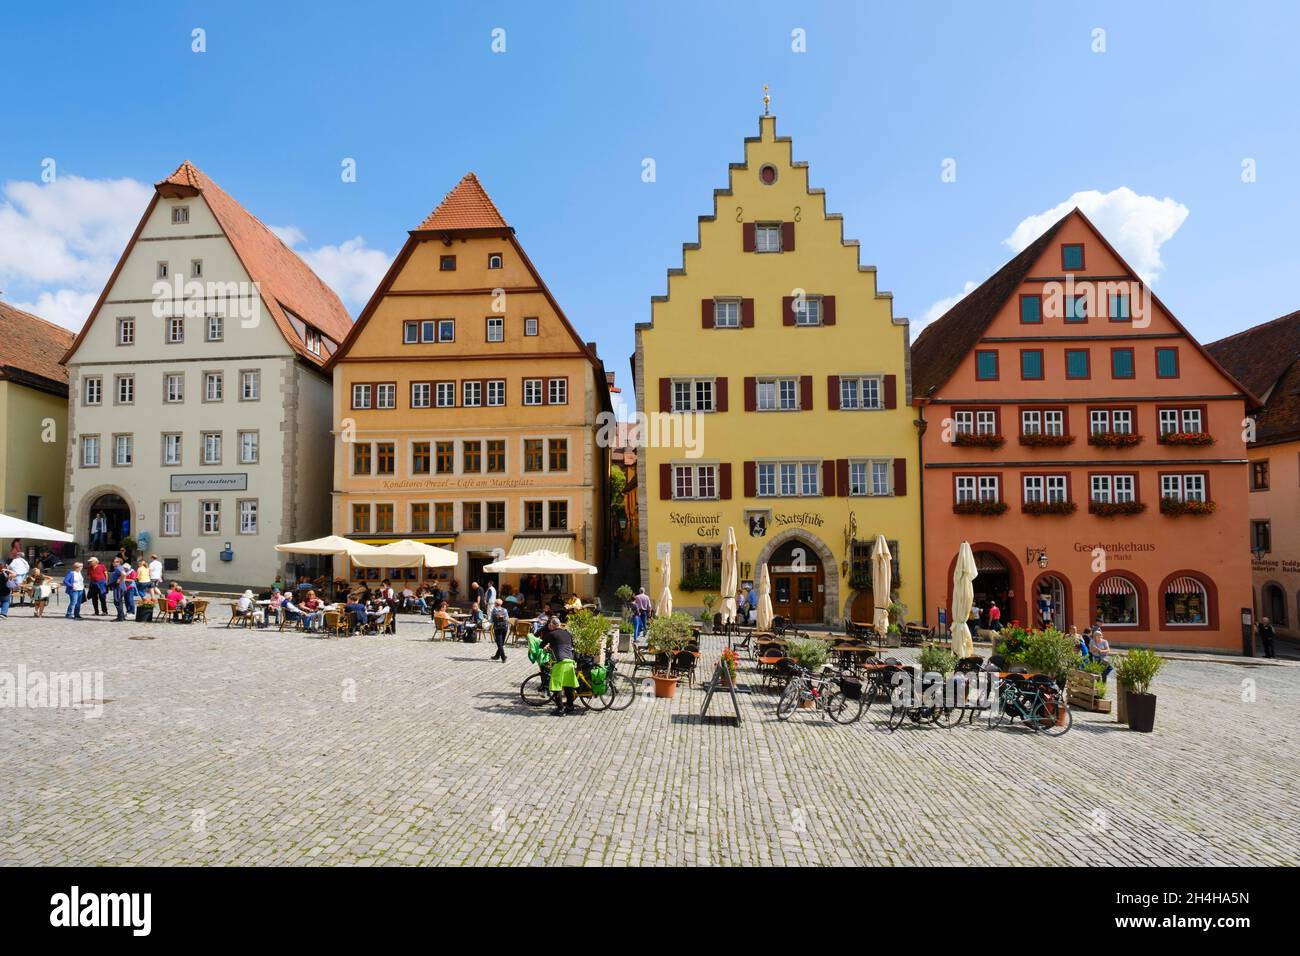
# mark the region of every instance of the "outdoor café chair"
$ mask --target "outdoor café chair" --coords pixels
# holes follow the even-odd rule
[[[673,658],[673,674],[685,676],[689,685],[693,685],[697,662],[695,654],[688,650],[683,650],[676,653]]]
[[[191,623],[197,622],[208,623],[206,613],[210,603],[209,599],[197,599],[193,603],[191,618],[190,619]]]
[[[633,642],[634,662],[632,677],[635,681],[640,670],[648,670],[652,675],[656,668],[656,661],[647,655],[642,645]]]
[[[322,633],[330,634],[334,636],[340,636],[345,628],[345,619],[343,614],[338,611],[325,611],[322,628]]]
[[[519,645],[527,643],[527,639],[531,634],[531,626],[527,621],[514,620],[512,622],[511,641],[512,645]]]
[[[255,622],[254,612],[251,608],[245,612],[239,611],[237,603],[230,603],[231,616],[227,623],[226,628],[228,629],[235,625],[246,627],[252,627]]]

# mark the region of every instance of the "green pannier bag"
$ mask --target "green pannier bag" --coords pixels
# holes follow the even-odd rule
[[[549,650],[543,648],[540,639],[534,635],[530,635],[528,639],[528,651],[527,655],[530,662],[540,665],[549,661],[551,657]]]
[[[590,677],[593,694],[597,696],[601,696],[605,693],[606,687],[607,669],[602,666],[596,666],[591,668],[590,673]]]

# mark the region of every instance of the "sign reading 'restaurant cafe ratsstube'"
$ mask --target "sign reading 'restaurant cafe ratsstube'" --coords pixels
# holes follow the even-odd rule
[[[174,474],[170,476],[170,488],[172,492],[194,492],[239,491],[247,490],[248,484],[248,473],[227,473],[225,474]]]

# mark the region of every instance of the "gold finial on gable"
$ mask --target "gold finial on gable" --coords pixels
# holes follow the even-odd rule
[[[769,88],[767,84],[763,84],[763,95],[764,111],[763,115],[770,115],[769,110],[770,101]]]

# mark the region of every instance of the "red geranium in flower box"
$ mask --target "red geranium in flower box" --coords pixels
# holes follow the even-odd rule
[[[1001,434],[976,434],[959,432],[954,435],[954,445],[961,447],[975,447],[991,449],[999,448],[1006,442]]]
[[[1135,433],[1095,432],[1089,434],[1088,443],[1099,447],[1122,448],[1135,446],[1142,441],[1142,436]]]
[[[1170,432],[1159,435],[1158,440],[1159,444],[1190,446],[1205,446],[1213,444],[1215,440],[1213,436],[1206,432]]]

